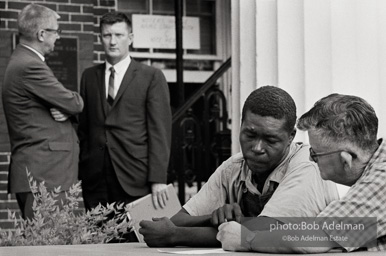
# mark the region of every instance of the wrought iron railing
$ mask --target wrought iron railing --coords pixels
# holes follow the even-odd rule
[[[230,131],[227,127],[228,117],[226,99],[223,92],[218,88],[217,81],[231,67],[231,58],[225,61],[200,88],[188,98],[184,104],[173,113],[173,134],[172,151],[168,176],[169,182],[178,180],[178,193],[180,202],[185,203],[185,185],[192,186],[196,181],[199,190],[202,182],[207,180],[221,162],[230,157],[230,150],[231,140]]]

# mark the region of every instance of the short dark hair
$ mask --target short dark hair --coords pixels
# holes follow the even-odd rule
[[[378,123],[378,119],[374,110],[370,104],[360,97],[349,95],[344,95],[335,93],[327,96],[317,101],[311,109],[300,117],[297,125],[298,129],[305,131],[313,129],[320,133],[327,142],[335,142],[339,143],[350,142],[364,150],[371,150],[376,142],[377,141]]]
[[[273,86],[263,86],[253,91],[248,97],[243,107],[242,114],[242,122],[245,118],[246,112],[250,111],[254,114],[262,116],[267,116],[272,117],[276,119],[280,119],[285,118],[286,122],[285,128],[290,134],[294,129],[296,121],[296,105],[293,99],[287,92],[280,88]]]
[[[111,25],[120,22],[125,22],[127,25],[131,33],[132,26],[132,22],[131,21],[125,13],[119,12],[112,11],[112,12],[105,13],[101,18],[100,21],[100,25],[99,27],[101,32],[102,30],[103,25],[107,24]]]

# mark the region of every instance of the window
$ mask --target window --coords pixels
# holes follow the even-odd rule
[[[216,0],[184,0],[183,4],[184,10],[184,16],[191,17],[195,17],[199,18],[200,38],[200,49],[196,50],[185,50],[184,54],[205,55],[217,56],[216,47]],[[133,14],[145,14],[175,16],[174,7],[174,1],[170,0],[118,0],[118,10],[125,12],[131,19]],[[132,52],[166,53],[175,53],[175,49],[146,49],[132,48]]]
[[[206,81],[215,70],[230,56],[231,48],[230,0],[183,0],[183,17],[198,19],[199,22],[195,28],[199,27],[199,42],[189,42],[192,43],[199,43],[199,49],[193,47],[183,50],[184,68],[184,83],[201,84]],[[158,48],[155,46],[146,46],[142,45],[141,48],[132,46],[130,50],[132,55],[135,59],[144,63],[162,69],[168,82],[172,83],[176,81],[176,62],[175,47],[169,48]],[[117,0],[117,10],[124,12],[133,20],[132,16],[137,14],[144,15],[151,15],[175,17],[175,0]],[[134,38],[138,38],[138,32],[135,32]]]

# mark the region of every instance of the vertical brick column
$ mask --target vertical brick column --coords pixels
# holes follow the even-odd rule
[[[14,195],[8,194],[8,169],[10,161],[10,153],[0,152],[0,229],[13,229],[14,227],[13,222],[10,218],[8,211],[9,210],[20,214],[19,208],[16,200]]]

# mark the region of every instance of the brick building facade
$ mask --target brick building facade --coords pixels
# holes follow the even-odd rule
[[[32,2],[44,5],[56,11],[61,17],[59,20],[59,25],[62,30],[61,37],[73,37],[78,38],[78,83],[81,74],[84,69],[104,60],[104,55],[102,46],[98,37],[99,28],[98,25],[100,16],[107,12],[116,9],[116,0],[50,0],[32,1],[4,0],[0,2],[0,97],[5,69],[12,52],[14,35],[17,34],[17,20],[18,14],[23,7]],[[8,209],[17,212],[19,211],[15,196],[7,193],[8,166],[10,161],[10,148],[8,134],[3,110],[0,106],[0,229],[9,229],[13,227],[8,215]],[[0,105],[2,107],[1,96],[0,98]]]

